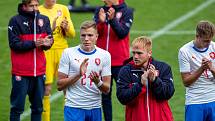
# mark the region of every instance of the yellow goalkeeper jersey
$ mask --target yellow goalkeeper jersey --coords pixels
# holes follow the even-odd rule
[[[67,7],[63,5],[59,4],[55,4],[51,9],[48,9],[44,7],[44,5],[39,6],[39,9],[40,13],[48,17],[50,21],[51,27],[53,31],[53,32],[54,43],[51,48],[52,49],[58,49],[67,48],[68,46],[67,40],[66,39],[67,37],[71,38],[75,36],[75,32],[73,24],[71,20],[69,11]],[[69,30],[65,32],[60,26],[61,22],[65,19],[67,19],[69,27]],[[53,30],[53,28],[55,25],[55,29]],[[53,21],[57,20],[56,21],[56,22]]]

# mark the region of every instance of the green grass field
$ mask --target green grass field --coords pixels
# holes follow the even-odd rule
[[[173,97],[169,102],[171,106],[175,121],[184,121],[184,96],[185,90],[182,84],[180,76],[177,57],[178,53],[178,49],[184,44],[193,39],[195,35],[195,27],[198,21],[203,20],[209,20],[215,23],[215,13],[213,9],[215,8],[215,0],[162,0],[158,1],[150,0],[126,0],[128,5],[135,9],[134,14],[134,22],[131,31],[130,37],[131,41],[136,37],[143,35],[151,36],[153,39],[153,56],[158,59],[166,62],[171,65],[174,76],[174,83],[176,91]],[[1,15],[0,24],[0,38],[1,42],[0,47],[0,111],[0,121],[8,121],[9,119],[10,102],[9,102],[11,86],[10,63],[10,51],[8,46],[7,33],[7,25],[10,18],[16,13],[17,9],[17,4],[22,0],[1,0],[0,3],[1,8],[0,17]],[[61,96],[53,100],[51,107],[51,121],[63,121],[63,97]],[[115,83],[114,88],[112,95],[113,103],[113,121],[124,121],[124,106],[121,105],[116,98],[115,93]],[[71,13],[72,20],[76,29],[79,29],[80,23],[85,20],[94,18],[92,13]],[[70,46],[76,46],[79,42],[79,32],[77,32],[77,36],[73,39],[69,39]],[[93,5],[103,5],[102,1],[98,0],[87,0]],[[24,119],[21,121],[30,121],[30,116],[26,112],[24,113],[28,115],[21,117]],[[57,93],[56,84],[53,84],[52,96]],[[69,0],[60,0],[57,2],[67,5]],[[29,104],[27,100],[25,111],[29,109]]]

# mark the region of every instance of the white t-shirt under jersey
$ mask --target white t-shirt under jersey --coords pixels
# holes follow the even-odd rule
[[[100,108],[101,106],[101,93],[97,86],[90,80],[89,75],[91,71],[95,71],[100,74],[100,77],[107,76],[111,75],[111,57],[108,51],[106,51],[97,47],[96,46],[95,50],[89,53],[85,52],[84,51],[80,49],[80,45],[75,47],[65,49],[62,55],[60,62],[58,71],[68,75],[69,77],[74,76],[80,73],[80,66],[83,61],[85,58],[89,58],[88,62],[87,71],[77,82],[70,86],[66,89],[66,93],[65,106],[87,109]]]
[[[213,42],[211,42],[209,47],[202,51],[195,48],[194,45],[193,41],[191,41],[180,48],[178,56],[180,69],[180,72],[191,72],[191,73],[195,71],[200,67],[202,62],[202,58],[205,57],[212,61],[214,67],[215,61],[215,43]],[[186,87],[186,100],[185,104],[187,105],[192,104],[202,104],[211,102],[215,101],[215,80],[212,74],[209,70],[206,70],[198,79],[198,80],[188,87]]]

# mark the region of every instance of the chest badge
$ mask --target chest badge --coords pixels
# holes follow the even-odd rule
[[[116,18],[119,20],[122,16],[122,12],[117,12],[116,14]]]
[[[101,61],[100,58],[95,58],[95,62],[97,66],[100,65]]]
[[[44,20],[43,19],[39,19],[38,21],[38,25],[41,27],[43,27],[44,24]]]
[[[58,17],[62,15],[62,11],[61,10],[57,10],[57,15]]]

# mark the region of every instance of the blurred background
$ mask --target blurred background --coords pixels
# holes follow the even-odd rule
[[[214,10],[215,6],[215,0],[146,0],[125,0],[129,7],[134,8],[134,21],[131,29],[130,36],[130,42],[135,38],[139,36],[144,35],[152,37],[153,41],[153,57],[166,62],[171,65],[173,73],[174,79],[174,83],[176,91],[173,97],[169,102],[174,116],[175,121],[184,121],[184,97],[185,89],[182,83],[180,76],[177,57],[178,55],[178,49],[187,42],[192,40],[195,36],[195,28],[197,23],[201,20],[208,20],[215,23],[215,14]],[[0,55],[0,121],[9,121],[9,116],[10,102],[9,102],[11,86],[10,61],[10,53],[8,43],[7,31],[7,27],[9,19],[17,13],[17,5],[22,0],[1,0],[0,3],[1,8],[0,9]],[[56,88],[56,82],[52,90],[51,105],[51,121],[63,121],[63,104],[64,100],[61,92],[58,92]],[[68,37],[69,45],[74,46],[79,43],[79,28],[80,24],[85,20],[89,20],[93,19],[93,12],[71,12],[71,18],[75,27],[76,31],[76,37],[72,39]],[[113,106],[113,121],[124,121],[124,106],[119,103],[116,97],[115,90],[115,82],[113,88],[112,98]],[[22,121],[30,121],[30,116],[29,103],[27,103],[25,107],[25,111],[22,117]],[[88,4],[91,6],[98,6],[103,5],[103,2],[100,0],[88,0]],[[59,0],[56,2],[63,4],[67,6],[70,0]],[[76,6],[82,6],[80,0],[76,0]],[[40,0],[41,5],[44,1]]]

